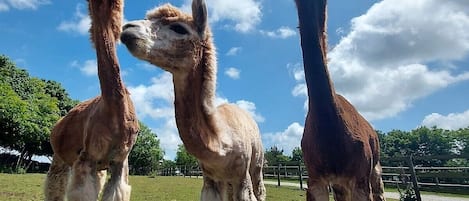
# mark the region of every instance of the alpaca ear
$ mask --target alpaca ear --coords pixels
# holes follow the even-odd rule
[[[205,39],[205,32],[207,25],[207,8],[205,2],[205,0],[193,0],[192,5],[192,15],[196,29],[197,32],[202,39]]]

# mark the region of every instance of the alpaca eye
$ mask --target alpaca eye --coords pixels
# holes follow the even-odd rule
[[[186,28],[185,29],[182,25],[178,24],[174,24],[170,25],[169,29],[170,29],[175,32],[179,34],[183,34],[181,35],[187,34],[189,33]]]

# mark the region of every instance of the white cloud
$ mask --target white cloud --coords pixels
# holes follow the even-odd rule
[[[451,113],[445,116],[438,113],[433,113],[425,117],[421,124],[423,126],[431,127],[436,126],[436,127],[451,130],[456,130],[460,128],[465,128],[469,126],[469,110],[464,111],[466,112],[458,113]]]
[[[9,10],[9,6],[4,2],[0,2],[0,12],[8,11]]]
[[[207,0],[207,4],[209,11],[209,20],[213,23],[228,21],[232,21],[234,25],[231,24],[226,26],[231,27],[240,32],[248,32],[254,29],[256,25],[260,23],[262,14],[261,9],[261,5],[260,0],[222,0],[224,1],[216,0]],[[190,11],[191,5],[192,0],[186,0],[182,8],[182,9],[186,11]]]
[[[296,35],[296,31],[288,27],[283,26],[273,31],[268,31],[260,30],[260,33],[263,35],[273,38],[279,38],[284,39],[289,37],[294,36]]]
[[[97,76],[97,64],[96,60],[87,60],[83,63],[81,64],[77,61],[76,60],[71,62],[71,66],[79,68],[82,73],[87,76]]]
[[[235,102],[239,107],[249,112],[256,122],[264,122],[265,120],[265,118],[260,114],[256,112],[256,107],[254,103],[249,101],[243,100],[239,100]]]
[[[177,149],[178,144],[182,143],[179,136],[175,120],[174,101],[174,92],[172,76],[170,73],[164,71],[151,79],[151,83],[147,85],[129,86],[128,88],[131,94],[131,97],[136,108],[137,114],[140,120],[147,118],[157,122],[157,124],[148,125],[153,129],[161,141],[161,146],[165,152],[165,159],[174,159]],[[234,103],[246,110],[253,116],[256,121],[261,122],[265,120],[263,116],[255,111],[256,107],[254,103],[245,100],[241,100]],[[230,102],[225,98],[217,96],[215,99],[215,104],[217,105]]]
[[[292,151],[295,147],[300,147],[301,145],[300,144],[304,129],[304,127],[298,123],[294,122],[288,126],[284,131],[272,133],[266,133],[262,134],[262,137],[264,145],[264,149],[268,149],[271,147],[275,146],[279,148],[284,150],[284,154],[287,155],[291,155]]]
[[[0,12],[5,11],[9,11],[10,9],[10,7],[20,10],[37,10],[39,6],[46,5],[51,3],[51,1],[47,0],[4,0],[0,2]]]
[[[225,54],[228,56],[234,56],[238,54],[241,50],[243,48],[239,47],[234,47],[230,48],[228,52]]]
[[[74,15],[74,19],[70,21],[62,21],[58,27],[57,28],[58,30],[66,32],[74,33],[78,33],[82,35],[87,35],[90,27],[91,25],[91,20],[88,14],[87,13],[83,13],[82,10],[84,6],[82,4],[78,4],[76,7],[75,13]]]
[[[237,80],[235,79],[239,79],[240,77],[240,70],[236,68],[231,67],[225,70],[225,75],[226,75],[231,78]]]
[[[363,15],[353,19],[351,30],[334,48],[329,54],[329,71],[333,79],[335,87],[338,93],[342,94],[369,120],[389,118],[411,107],[413,102],[457,82],[469,80],[469,72],[458,71],[458,67],[454,65],[437,66],[442,63],[450,63],[465,58],[469,53],[469,36],[466,32],[469,28],[469,9],[465,9],[469,4],[454,0],[443,1],[431,0],[416,0],[412,1],[400,0],[384,0],[375,4]]]

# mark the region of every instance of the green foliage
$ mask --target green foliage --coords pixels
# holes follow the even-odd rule
[[[382,164],[388,166],[399,166],[397,160],[391,160],[413,155],[416,159],[415,163],[424,166],[440,166],[447,165],[454,166],[454,165],[467,163],[467,160],[454,159],[450,160],[438,159],[432,159],[418,160],[419,157],[450,155],[461,154],[466,154],[469,149],[467,145],[469,142],[469,128],[461,129],[455,131],[442,129],[434,127],[430,128],[425,127],[421,127],[408,132],[409,131],[393,130],[385,134],[379,131],[378,132],[381,148]]]
[[[292,156],[291,161],[303,161],[303,155],[302,151],[300,147],[295,147],[292,151]]]
[[[130,173],[140,175],[148,175],[157,170],[161,166],[160,162],[162,161],[164,153],[160,147],[160,141],[154,133],[145,125],[141,122],[139,122],[140,126],[139,136],[138,134],[137,140],[129,156]]]
[[[187,166],[191,167],[196,166],[198,165],[198,161],[194,156],[187,152],[184,146],[185,145],[180,144],[179,146],[178,144],[178,149],[176,154],[176,158],[175,161],[177,165]]]
[[[64,89],[57,82],[38,79],[30,76],[26,70],[17,68],[15,64],[9,60],[6,56],[0,55],[0,95],[3,97],[0,100],[0,146],[10,149],[18,151],[20,156],[16,165],[13,169],[28,168],[24,160],[30,160],[33,155],[52,155],[52,150],[48,141],[51,130],[57,120],[78,102],[70,99]]]
[[[286,162],[290,161],[290,158],[287,156],[283,154],[283,150],[278,149],[275,145],[274,147],[271,147],[270,150],[266,150],[264,154],[265,158],[266,162],[267,160],[267,165],[271,166],[274,165],[281,163],[285,164]]]

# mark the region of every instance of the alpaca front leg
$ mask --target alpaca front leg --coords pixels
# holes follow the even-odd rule
[[[217,186],[217,183],[213,180],[204,175],[203,179],[204,181],[200,200],[203,201],[221,201],[222,199],[220,192]]]
[[[58,157],[55,154],[53,157],[52,163],[46,177],[44,192],[45,196],[45,201],[64,201],[67,184],[69,177],[70,171],[70,167],[66,164]]]
[[[234,193],[233,198],[234,201],[257,201],[257,199],[254,194],[253,189],[251,178],[249,174],[246,174],[245,178],[244,178],[239,181],[235,183],[233,183],[233,189]]]
[[[314,180],[310,178],[308,180],[308,188],[306,192],[306,200],[309,201],[329,201],[329,196],[328,185],[324,183],[317,181]],[[308,174],[311,175],[313,174]]]
[[[98,192],[96,188],[96,164],[95,162],[84,159],[85,157],[80,156],[79,160],[75,162],[72,168],[72,176],[68,187],[68,191],[67,195],[68,201],[96,201],[98,197]]]
[[[103,201],[130,201],[131,187],[128,183],[128,163],[127,159],[122,162],[112,162],[110,169],[111,176],[110,179],[106,185],[103,196]]]

